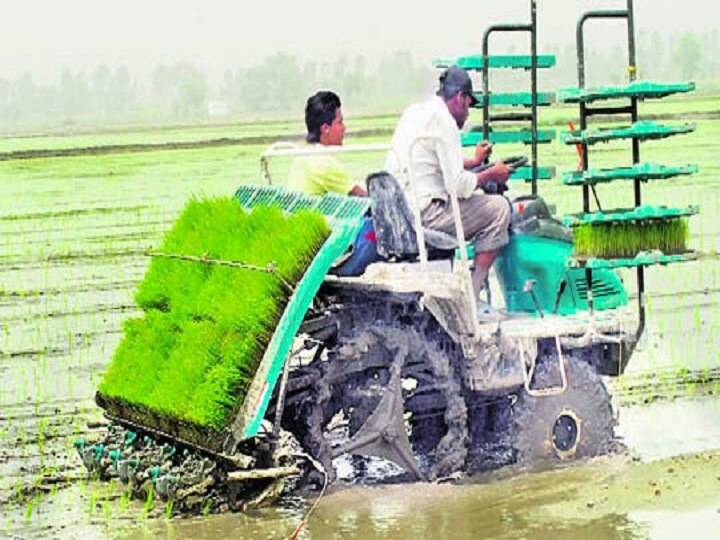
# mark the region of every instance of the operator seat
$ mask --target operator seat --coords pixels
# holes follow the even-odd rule
[[[404,192],[396,178],[385,170],[369,175],[366,180],[367,190],[372,202],[372,218],[377,240],[377,250],[380,255],[388,259],[405,260],[416,260],[419,253],[414,216]],[[425,242],[429,259],[450,258],[454,256],[455,249],[459,247],[457,239],[453,236],[443,232],[423,227]]]

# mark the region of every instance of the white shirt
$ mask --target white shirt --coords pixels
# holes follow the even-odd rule
[[[468,198],[476,188],[477,178],[474,173],[464,170],[460,131],[442,98],[434,96],[429,100],[411,105],[403,113],[394,132],[385,165],[385,170],[394,175],[406,191],[410,188],[408,180],[411,145],[412,145],[412,167],[415,198],[421,211],[428,205],[434,197],[448,201],[448,191],[455,191],[458,198]],[[432,135],[440,140],[422,140],[413,145],[414,140],[423,135]],[[409,197],[411,205],[414,197]]]

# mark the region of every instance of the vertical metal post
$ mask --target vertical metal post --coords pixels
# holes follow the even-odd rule
[[[583,26],[585,18],[581,17],[576,26],[576,43],[577,59],[578,81],[578,87],[581,89],[585,87],[585,67],[584,44],[584,37]],[[590,203],[589,186],[583,182],[582,186],[583,208],[584,213],[590,213]],[[586,105],[581,100],[580,105],[580,133],[587,129],[587,122]],[[588,152],[588,146],[584,141],[581,145],[583,171],[587,171],[589,159]]]
[[[531,95],[532,99],[531,108],[531,123],[532,137],[531,146],[532,172],[531,191],[532,195],[537,195],[538,159],[538,144],[537,140],[538,136],[538,121],[537,117],[538,105],[538,94],[537,73],[538,69],[537,62],[537,17],[536,0],[530,0],[531,20]]]
[[[490,120],[489,119],[489,103],[490,99],[489,86],[489,37],[492,30],[492,26],[485,30],[483,35],[482,54],[482,62],[483,100],[483,136],[485,140],[489,141]]]
[[[627,26],[628,52],[628,78],[630,83],[637,79],[637,73],[634,22],[634,9],[633,0],[626,0],[626,10],[598,11],[585,12],[578,21],[576,29],[576,38],[578,77],[578,86],[584,89],[586,80],[585,65],[583,26],[586,20],[593,18],[626,18]],[[641,264],[637,269],[639,324],[635,335],[636,343],[644,331],[646,318],[645,307],[645,291],[644,268]],[[632,159],[634,165],[640,162],[640,140],[632,138]],[[636,207],[642,205],[641,181],[636,179],[634,183],[634,201]],[[586,268],[586,278],[588,285],[588,305],[592,313],[592,273],[591,269]],[[636,97],[631,97],[630,113],[632,124],[638,121],[638,101]],[[580,102],[581,129],[586,129],[587,125],[588,110],[585,104]],[[589,187],[583,184],[583,206],[584,212],[589,212]],[[584,171],[588,168],[587,145],[583,143],[584,165]]]
[[[634,24],[634,11],[633,0],[627,0],[628,59],[629,60],[628,71],[628,77],[630,82],[637,80],[637,70]],[[644,331],[646,318],[645,305],[645,290],[644,267],[638,265],[637,270],[638,302],[639,323],[635,338],[638,341]],[[634,191],[635,207],[642,205],[641,181],[635,178],[634,183]],[[633,164],[640,163],[640,142],[637,138],[632,138],[632,146]],[[631,118],[633,124],[638,121],[638,101],[636,97],[631,97]]]

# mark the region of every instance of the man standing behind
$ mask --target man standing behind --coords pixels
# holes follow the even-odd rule
[[[367,196],[366,190],[352,180],[348,172],[339,160],[327,153],[297,157],[291,165],[288,181],[288,188],[319,196],[329,192],[362,197]],[[308,143],[323,146],[339,146],[343,144],[345,128],[339,96],[331,91],[319,91],[308,98],[305,111],[305,121],[307,129],[306,139]]]
[[[499,250],[508,243],[508,228],[510,217],[510,206],[504,197],[475,191],[487,182],[505,184],[512,170],[500,161],[477,173],[467,170],[483,164],[491,149],[487,143],[478,143],[473,158],[464,159],[462,152],[460,131],[468,117],[470,106],[476,103],[471,80],[468,74],[458,66],[451,66],[440,75],[437,95],[426,101],[412,105],[405,110],[396,127],[384,168],[405,184],[408,172],[412,166],[415,194],[424,226],[455,235],[455,225],[448,191],[453,190],[458,198],[465,239],[474,243],[475,253],[475,266],[472,277],[476,298],[481,290]],[[413,144],[418,137],[431,135],[439,140],[426,140]]]

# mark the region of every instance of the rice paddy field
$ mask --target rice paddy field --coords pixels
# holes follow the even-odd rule
[[[87,537],[118,536],[116,527],[131,525],[128,537],[172,535],[172,526],[155,523],[136,525],[143,507],[85,481],[84,470],[72,447],[75,439],[103,429],[101,410],[94,403],[94,394],[122,335],[123,322],[142,314],[133,297],[150,263],[147,251],[158,247],[191,196],[230,197],[239,184],[262,182],[258,155],[274,140],[302,140],[303,124],[298,119],[280,122],[198,126],[0,138],[0,434],[0,537]],[[699,417],[702,444],[695,450],[714,451],[716,459],[704,469],[692,469],[699,479],[708,473],[720,480],[720,439],[717,402],[720,391],[720,227],[717,216],[720,212],[720,97],[690,95],[642,104],[640,111],[668,123],[694,122],[698,128],[693,133],[641,144],[642,160],[668,165],[699,164],[698,174],[645,183],[643,204],[700,205],[700,214],[689,219],[689,246],[700,254],[697,261],[646,269],[647,330],[625,376],[611,382],[625,435],[642,447],[652,447],[654,417],[643,412],[656,403],[686,403],[674,412],[653,408],[658,416],[683,415],[685,423]],[[580,188],[561,185],[559,173],[576,169],[576,149],[556,141],[540,149],[540,165],[556,166],[557,178],[540,183],[539,192],[563,214],[582,210]],[[346,144],[389,141],[396,116],[347,118]],[[252,516],[235,517],[236,522],[212,521],[224,534],[243,529],[269,538],[286,529],[288,514],[274,512],[253,523]],[[594,145],[590,158],[593,167],[631,164],[628,142]],[[632,183],[620,181],[597,187],[604,208],[632,207]],[[384,165],[383,153],[349,154],[343,159],[359,182]],[[542,125],[560,130],[576,119],[576,108],[557,106],[541,113]],[[331,537],[344,523],[330,504],[321,514],[312,538]],[[213,529],[194,521],[174,526],[180,536],[212,537]],[[283,184],[290,160],[280,158],[270,166],[273,182]],[[527,154],[529,149],[519,146],[495,146],[495,156]],[[571,472],[578,487],[587,473],[603,484],[604,472]],[[631,296],[636,294],[634,271],[621,271]],[[372,503],[361,493],[355,501],[371,515]],[[527,184],[513,183],[510,196],[529,192]],[[660,457],[670,459],[688,450],[682,444]],[[403,498],[389,494],[391,508]],[[678,443],[665,432],[665,445]],[[70,508],[72,517],[66,519],[60,510]],[[327,527],[337,519],[337,528],[330,532]]]

